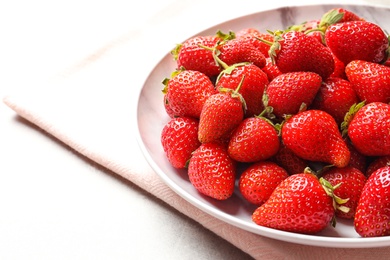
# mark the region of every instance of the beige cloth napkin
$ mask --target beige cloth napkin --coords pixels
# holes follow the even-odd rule
[[[256,259],[387,259],[390,254],[390,247],[358,249],[345,249],[325,248],[301,245],[276,240],[260,236],[228,224],[203,212],[186,201],[172,191],[155,173],[150,167],[143,156],[136,142],[136,119],[135,108],[141,82],[133,79],[132,75],[136,72],[140,78],[146,78],[149,71],[144,68],[152,68],[151,59],[139,60],[132,60],[132,49],[137,48],[142,49],[142,42],[137,42],[135,32],[130,33],[112,42],[54,79],[51,79],[29,93],[8,96],[4,98],[4,102],[18,114],[61,141],[72,149],[132,182],[228,241]],[[151,57],[156,54],[151,51]]]

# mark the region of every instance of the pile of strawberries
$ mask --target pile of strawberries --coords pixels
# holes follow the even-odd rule
[[[174,168],[187,168],[190,182],[201,194],[219,200],[226,200],[238,189],[243,198],[256,206],[251,219],[259,225],[286,231],[308,234],[316,234],[340,218],[351,219],[357,233],[363,237],[389,236],[390,231],[390,79],[389,38],[380,26],[364,19],[351,11],[334,7],[318,19],[291,26],[282,30],[261,32],[254,28],[244,28],[240,31],[225,33],[218,31],[215,35],[195,36],[178,45],[172,52],[178,68],[164,81],[163,100],[165,109],[170,118],[161,132],[161,142],[168,160]]]

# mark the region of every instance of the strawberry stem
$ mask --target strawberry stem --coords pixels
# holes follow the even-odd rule
[[[349,197],[348,199],[343,199],[338,196],[334,193],[335,190],[342,185],[342,183],[338,183],[338,184],[334,186],[328,181],[322,177],[319,180],[327,195],[331,197],[332,199],[333,206],[335,210],[339,210],[345,213],[348,213],[350,210],[351,209],[347,207],[342,205],[349,201]],[[334,228],[336,224],[336,220],[334,217],[332,220],[332,225]]]
[[[245,100],[241,94],[240,95],[239,91],[241,88],[245,78],[245,75],[243,75],[240,81],[240,82],[235,90],[233,90],[229,88],[220,87],[218,90],[223,93],[227,93],[230,92],[232,98],[239,98],[243,106],[244,111],[248,110],[247,109],[247,106]]]
[[[363,102],[353,104],[350,108],[348,112],[346,113],[344,117],[344,121],[341,124],[341,132],[343,137],[347,136],[348,131],[348,127],[354,116],[365,104],[365,101],[361,101]]]
[[[324,31],[331,25],[336,23],[340,21],[344,16],[345,13],[343,12],[339,12],[339,10],[335,9],[333,9],[323,15],[320,22],[319,27],[320,28]]]

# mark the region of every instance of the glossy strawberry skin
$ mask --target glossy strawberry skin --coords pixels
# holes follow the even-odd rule
[[[246,106],[245,117],[249,117],[254,116],[259,114],[263,111],[264,107],[261,101],[263,96],[264,91],[269,82],[266,74],[258,67],[252,64],[245,64],[247,65],[237,66],[234,70],[230,71],[225,70],[219,75],[218,80],[215,85],[216,89],[225,88],[236,89],[240,82],[243,76],[246,76],[240,88],[239,92],[245,100]]]
[[[165,89],[166,95],[164,98],[169,110],[166,109],[167,113],[176,116],[188,116],[196,118],[199,118],[204,104],[209,96],[217,93],[211,80],[204,74],[198,71],[188,70],[184,70],[169,80]]]
[[[362,191],[361,196],[356,211],[354,222],[354,228],[359,235],[363,237],[371,237],[390,236],[390,210],[389,212],[390,204],[390,166],[385,166],[387,167],[380,168],[369,177]]]
[[[361,60],[378,63],[384,60],[386,56],[386,50],[389,46],[388,40],[381,27],[373,23],[365,21],[348,21],[350,22],[338,23],[329,26],[325,33],[325,40],[327,45],[340,61],[341,60],[345,65],[354,60]]]
[[[303,159],[299,157],[289,149],[282,143],[281,143],[280,147],[277,153],[271,160],[278,164],[280,166],[284,168],[288,173],[290,175],[296,174],[304,172],[305,168],[309,166],[306,160]]]
[[[332,116],[325,112],[320,110],[308,110],[299,113],[286,120],[282,126],[281,132],[282,140],[285,146],[294,152],[298,156],[306,160],[328,163],[337,167],[343,167],[347,166],[350,160],[350,152],[340,133],[337,125]]]
[[[358,103],[359,100],[352,85],[349,81],[340,78],[334,77],[330,77],[321,83],[321,87],[320,87],[315,99],[312,104],[312,108],[321,110],[325,111],[334,117],[335,121],[339,126],[344,120],[344,116],[349,110],[349,109],[353,104]]]
[[[350,157],[350,161],[348,165],[348,166],[353,167],[364,173],[366,173],[368,164],[368,157],[360,153],[352,144],[348,138],[345,138],[346,143],[351,155]]]
[[[332,198],[326,194],[318,179],[314,175],[306,173],[301,173],[290,176],[281,182],[276,188],[268,200],[254,211],[252,218],[255,223],[262,226],[292,232],[307,234],[315,234],[321,231],[327,227],[331,221],[334,215],[334,209],[332,203]]]
[[[362,154],[368,156],[383,156],[390,155],[390,131],[389,133],[390,125],[390,105],[382,102],[372,102],[360,108],[351,121],[348,126],[348,135],[355,148]]]
[[[174,50],[172,52],[177,63],[177,69],[181,69],[182,66],[187,70],[194,70],[199,71],[205,74],[210,77],[220,74],[221,68],[218,63],[214,59],[212,51],[203,47],[214,48],[221,39],[215,36],[195,36],[185,41]]]
[[[282,181],[288,177],[288,173],[283,168],[279,166],[275,163],[268,161],[263,161],[252,164],[246,169],[244,171],[240,177],[238,185],[240,192],[246,200],[255,205],[260,205],[264,203],[270,196],[274,190]]]
[[[349,212],[344,212],[338,209],[337,208],[335,213],[338,217],[346,219],[353,219],[355,215],[357,205],[366,180],[364,173],[357,169],[349,166],[342,168],[338,168],[334,167],[325,172],[323,178],[330,182],[334,186],[340,183],[342,184],[334,190],[334,194],[343,199],[348,199],[348,201],[341,205],[349,208]]]
[[[224,43],[218,46],[219,52],[220,52],[219,57],[225,63],[230,66],[237,63],[245,62],[249,62],[255,65],[260,68],[264,67],[266,63],[265,57],[261,51],[250,41],[246,40],[246,38],[236,38],[227,41]]]
[[[296,31],[290,31],[282,35],[282,40],[279,41],[280,49],[275,51],[275,63],[283,74],[284,73],[298,71],[308,71],[317,73],[324,79],[328,78],[334,71],[334,61],[331,53],[329,49],[315,38],[304,34],[304,33]],[[271,58],[274,55],[270,54]]]
[[[283,74],[282,73],[276,65],[272,62],[271,58],[267,57],[269,58],[266,58],[266,64],[262,69],[266,74],[268,78],[269,83],[270,82],[275,78],[281,74]]]
[[[201,112],[199,124],[198,138],[201,143],[206,143],[216,141],[221,141],[221,138],[225,138],[229,136],[232,131],[239,125],[244,118],[244,112],[243,105],[239,98],[232,97],[230,93],[219,93],[210,96],[206,101]]]
[[[390,166],[390,155],[386,156],[377,157],[376,159],[375,159],[369,164],[365,173],[365,174],[368,179],[370,175],[374,172],[380,168],[387,166]]]
[[[336,77],[344,79],[348,80],[347,79],[347,77],[345,71],[346,64],[345,64],[334,55],[332,51],[332,56],[334,60],[335,67],[333,73],[328,77]]]
[[[261,41],[261,40],[258,39],[262,39],[269,42],[273,42],[273,38],[274,39],[272,35],[268,33],[263,33],[256,29],[252,28],[247,28],[239,31],[236,35],[238,39],[251,43],[254,46],[267,58],[269,57],[269,53],[270,45]]]
[[[198,140],[198,129],[199,121],[196,119],[188,117],[175,117],[170,120],[164,127],[161,133],[161,142],[165,153],[169,161],[173,167],[178,168],[186,168],[187,162],[190,158],[193,151],[197,149],[201,144]]]
[[[268,106],[273,107],[273,112],[277,117],[281,118],[285,115],[297,114],[303,102],[308,106],[312,103],[321,85],[322,78],[318,74],[311,72],[291,72],[289,73],[284,73],[278,76],[271,81],[266,89],[266,93],[268,97]]]
[[[356,93],[361,101],[366,101],[366,103],[375,102],[380,101],[378,102],[390,103],[390,67],[385,66],[380,64],[370,62],[358,60],[351,61],[353,62],[348,63],[345,69],[346,75],[348,79],[354,87]]]
[[[235,160],[241,162],[254,162],[270,158],[278,152],[280,145],[278,134],[274,126],[263,118],[259,117],[251,117],[243,120],[233,132],[228,145],[228,154]]]
[[[357,21],[362,21],[366,20],[350,10],[348,10],[344,8],[334,8],[340,13],[344,13],[344,14],[343,18],[338,22],[342,23],[340,22]]]
[[[229,156],[224,146],[214,143],[208,143],[206,144],[202,144],[199,148],[195,150],[189,162],[188,169],[188,175],[191,183],[199,192],[205,195],[218,200],[225,200],[232,196],[234,191],[236,171],[235,163]]]

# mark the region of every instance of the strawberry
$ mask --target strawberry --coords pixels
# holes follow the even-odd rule
[[[209,96],[217,93],[211,80],[204,74],[198,71],[189,70],[173,72],[172,78],[164,80],[165,87],[163,91],[166,109],[167,113],[174,116],[188,116],[196,118],[199,118],[204,104]]]
[[[301,173],[290,175],[279,184],[266,202],[257,208],[252,215],[252,220],[258,225],[285,231],[307,234],[315,234],[326,228],[332,221],[334,214],[333,199],[327,193],[315,175],[308,173]]]
[[[244,119],[233,132],[228,145],[228,152],[230,157],[239,162],[254,162],[270,158],[278,152],[280,144],[278,133],[273,124],[268,120],[261,116],[257,116]]]
[[[282,143],[280,146],[280,148],[277,153],[272,159],[272,160],[287,171],[289,175],[297,174],[298,173],[302,173],[308,165],[306,161],[299,157],[295,154]]]
[[[378,157],[371,162],[368,166],[366,172],[366,177],[368,178],[372,173],[378,169],[386,166],[390,166],[390,155],[386,156],[384,156]]]
[[[317,40],[321,43],[324,44],[323,33],[322,31],[318,29],[321,21],[317,19],[313,20],[306,21],[303,23],[297,25],[293,25],[289,27],[288,26],[288,30],[297,31],[305,33],[307,35],[312,37]]]
[[[187,162],[190,158],[193,151],[197,149],[200,145],[197,134],[198,130],[199,121],[196,119],[188,117],[175,117],[170,120],[163,128],[161,134],[161,142],[165,153],[169,161],[173,167],[178,168],[184,168],[187,166]]]
[[[273,63],[271,58],[267,57],[269,58],[266,58],[266,65],[261,69],[266,73],[269,82],[271,81],[277,76],[281,74],[282,74],[278,67]]]
[[[348,112],[351,106],[359,101],[354,89],[352,85],[349,81],[339,78],[334,77],[330,77],[322,82],[321,86],[312,104],[312,108],[322,110],[328,113],[333,116],[337,124],[339,125],[343,122],[345,114]]]
[[[221,72],[217,80],[215,85],[217,89],[224,88],[235,89],[239,84],[243,76],[246,76],[240,88],[239,92],[245,100],[247,109],[245,115],[247,117],[249,117],[260,114],[264,108],[263,104],[261,101],[263,96],[264,90],[268,84],[268,79],[266,74],[258,67],[252,64],[248,63],[241,63],[228,68]]]
[[[253,40],[251,41],[244,37],[240,37],[226,41],[222,43],[218,46],[218,52],[219,59],[225,63],[230,66],[234,64],[244,62],[248,62],[252,63],[260,68],[264,67],[266,63],[265,57],[259,48],[253,44]]]
[[[210,77],[218,75],[222,69],[219,65],[215,60],[213,56],[213,52],[208,49],[203,47],[213,48],[222,40],[216,36],[195,36],[188,39],[182,43],[177,45],[171,52],[173,56],[177,63],[177,69],[181,69],[183,67],[187,70],[194,70],[199,71],[205,74]]]
[[[175,113],[171,108],[167,98],[167,95],[164,94],[163,99],[163,104],[166,112],[169,117],[171,118],[175,117]],[[165,92],[164,89],[163,92]]]
[[[337,217],[348,219],[354,218],[355,213],[358,202],[366,180],[365,176],[362,172],[357,169],[350,166],[347,166],[343,168],[338,168],[334,167],[330,169],[324,173],[323,178],[327,180],[332,186],[341,185],[335,189],[334,192],[335,195],[341,198],[348,198],[348,201],[341,206],[350,208],[348,212],[343,211],[337,208],[335,213]]]
[[[303,103],[307,106],[311,104],[315,96],[321,85],[322,78],[318,74],[311,72],[291,72],[289,73],[285,73],[278,76],[271,81],[266,89],[267,100],[265,105],[272,107],[274,115],[280,118],[287,114],[294,114],[298,113]]]
[[[366,21],[350,21],[348,22],[338,23],[330,25],[326,30],[325,35],[325,40],[327,45],[338,59],[347,64],[354,60],[361,60],[378,63],[384,60],[386,56],[386,51],[389,46],[389,42],[384,32],[381,27],[373,23]]]
[[[239,179],[238,187],[240,192],[246,200],[253,204],[257,205],[261,205],[269,198],[271,194],[274,190],[282,181],[288,177],[287,172],[283,168],[272,162],[268,161],[261,161],[263,162],[258,162],[251,165],[246,169],[243,172]]]
[[[362,21],[366,20],[350,10],[348,10],[344,8],[332,8],[322,16],[319,26],[320,28],[324,27],[326,28],[332,24],[341,23],[352,21]]]
[[[389,212],[390,204],[390,166],[385,166],[375,171],[367,180],[362,191],[360,199],[356,209],[356,212],[354,222],[354,228],[359,235],[363,237],[371,237],[390,236],[390,210]]]
[[[370,62],[358,60],[354,60],[347,64],[345,69],[346,75],[348,79],[352,84],[354,88],[356,93],[361,101],[365,101],[368,103],[377,101],[386,103],[390,103],[390,67],[385,66],[380,64]]]
[[[344,140],[343,139],[336,123],[332,116],[325,112],[320,110],[307,110],[294,115],[289,118],[282,124],[281,135],[284,145],[298,156],[306,160],[328,163],[337,167],[343,167],[347,166],[350,160],[350,152]]]
[[[307,71],[314,72],[320,75],[324,80],[331,75],[334,70],[334,61],[330,49],[313,37],[309,36],[302,32],[294,31],[289,31],[275,37],[274,44],[270,47],[269,55],[282,73],[301,71]]]
[[[356,149],[353,145],[348,138],[346,138],[344,139],[346,143],[351,155],[350,158],[349,166],[353,167],[364,173],[366,173],[368,162],[367,157],[356,150]]]
[[[204,105],[200,115],[198,137],[201,143],[204,143],[216,141],[220,142],[222,138],[227,138],[236,127],[240,124],[244,117],[246,106],[241,94],[239,94],[239,90],[242,85],[244,78],[243,76],[236,90],[234,90],[227,88],[220,88],[219,93],[209,96]]]
[[[251,43],[267,58],[269,57],[269,53],[270,45],[258,39],[266,40],[265,41],[269,42],[273,42],[274,37],[269,33],[263,33],[253,28],[245,28],[247,29],[243,29],[236,33],[237,40],[238,39],[243,40]]]
[[[346,127],[347,134],[353,145],[361,154],[368,156],[383,156],[390,155],[390,131],[389,133],[390,125],[390,105],[385,103],[377,102],[373,102],[365,105],[359,109],[359,107],[356,112]]]
[[[330,76],[331,77],[339,77],[337,78],[347,79],[347,77],[345,71],[345,64],[334,55],[332,51],[332,55],[334,62],[335,65],[334,70]]]
[[[193,186],[201,193],[212,198],[219,200],[225,200],[232,196],[234,189],[236,172],[235,163],[228,155],[226,149],[222,145],[214,143],[207,143],[205,144],[201,144],[194,152],[188,164],[188,173],[189,179]]]

